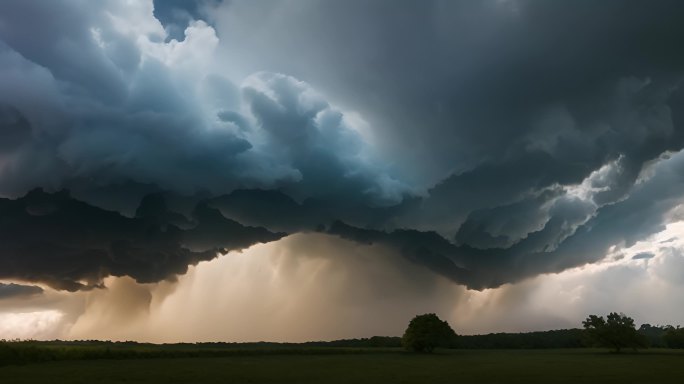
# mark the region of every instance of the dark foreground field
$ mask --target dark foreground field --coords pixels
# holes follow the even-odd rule
[[[254,355],[219,357],[59,361],[0,367],[0,383],[262,383],[509,383],[654,383],[684,383],[684,352],[669,350],[653,350],[637,353],[611,354],[603,350],[570,350],[460,350],[427,355],[418,355],[400,352],[380,352],[376,353],[308,355],[284,354]]]

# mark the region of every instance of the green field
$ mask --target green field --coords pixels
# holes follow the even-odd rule
[[[457,350],[428,355],[419,355],[396,351],[315,355],[284,354],[242,355],[219,357],[57,361],[0,367],[0,384],[26,383],[290,383],[531,383],[684,383],[684,351],[655,349],[637,353],[612,354],[602,350],[575,349],[571,350]]]

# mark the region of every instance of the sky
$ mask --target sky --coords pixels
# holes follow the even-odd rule
[[[162,342],[193,341],[307,341],[401,334],[413,315],[435,312],[461,334],[530,331],[579,327],[588,314],[627,313],[639,323],[684,325],[684,100],[683,5],[680,1],[388,0],[361,1],[289,0],[275,1],[219,0],[10,0],[0,2],[0,339],[102,339]]]

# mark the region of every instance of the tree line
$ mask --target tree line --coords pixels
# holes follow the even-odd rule
[[[419,315],[412,319],[402,337],[380,336],[364,338],[296,343],[257,342],[249,343],[233,343],[219,342],[160,344],[90,340],[80,341],[44,341],[0,340],[0,365],[45,361],[95,359],[122,359],[190,357],[213,357],[256,354],[308,354],[371,353],[375,351],[395,350],[402,347],[417,352],[431,352],[436,348],[485,349],[552,349],[598,347],[606,347],[618,351],[629,348],[684,348],[684,328],[671,326],[654,326],[646,323],[636,330],[632,319],[623,314],[611,313],[607,317],[591,315],[583,323],[583,328],[521,333],[495,333],[480,335],[457,335],[446,321],[441,320],[434,314]]]
[[[684,328],[671,326],[655,326],[645,323],[637,330],[633,319],[622,313],[612,312],[605,317],[592,315],[582,322],[583,329],[568,329],[539,332],[517,333],[494,333],[485,335],[457,336],[447,322],[440,319],[433,313],[416,316],[410,322],[401,340],[401,344],[404,348],[417,352],[431,352],[436,348],[487,349],[569,348],[596,347],[606,347],[618,352],[626,348],[633,349],[652,347],[663,348],[684,348]]]

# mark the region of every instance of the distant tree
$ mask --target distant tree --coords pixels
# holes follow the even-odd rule
[[[655,326],[648,324],[642,324],[637,331],[647,339],[648,347],[666,347],[665,336],[666,333],[671,326]]]
[[[638,333],[635,327],[633,319],[621,313],[611,312],[605,320],[602,316],[591,315],[582,323],[589,338],[597,345],[612,348],[619,353],[622,348],[637,348],[646,346],[646,340],[644,336]]]
[[[431,352],[437,347],[449,347],[453,345],[456,337],[456,334],[446,321],[442,321],[436,314],[432,313],[415,316],[410,322],[402,338],[402,344],[404,348],[412,350],[416,352]]]
[[[383,347],[387,348],[392,347],[397,347],[401,346],[401,340],[399,337],[377,336],[372,336],[368,341],[368,345],[371,347]]]
[[[479,335],[462,335],[458,336],[458,348],[467,349],[520,349],[543,348],[580,348],[585,346],[584,340],[585,336],[585,331],[581,329],[564,329],[560,330],[519,333],[494,333]]]
[[[663,337],[666,345],[670,348],[684,348],[684,328],[677,326],[676,328],[672,326],[668,326],[664,336]]]

